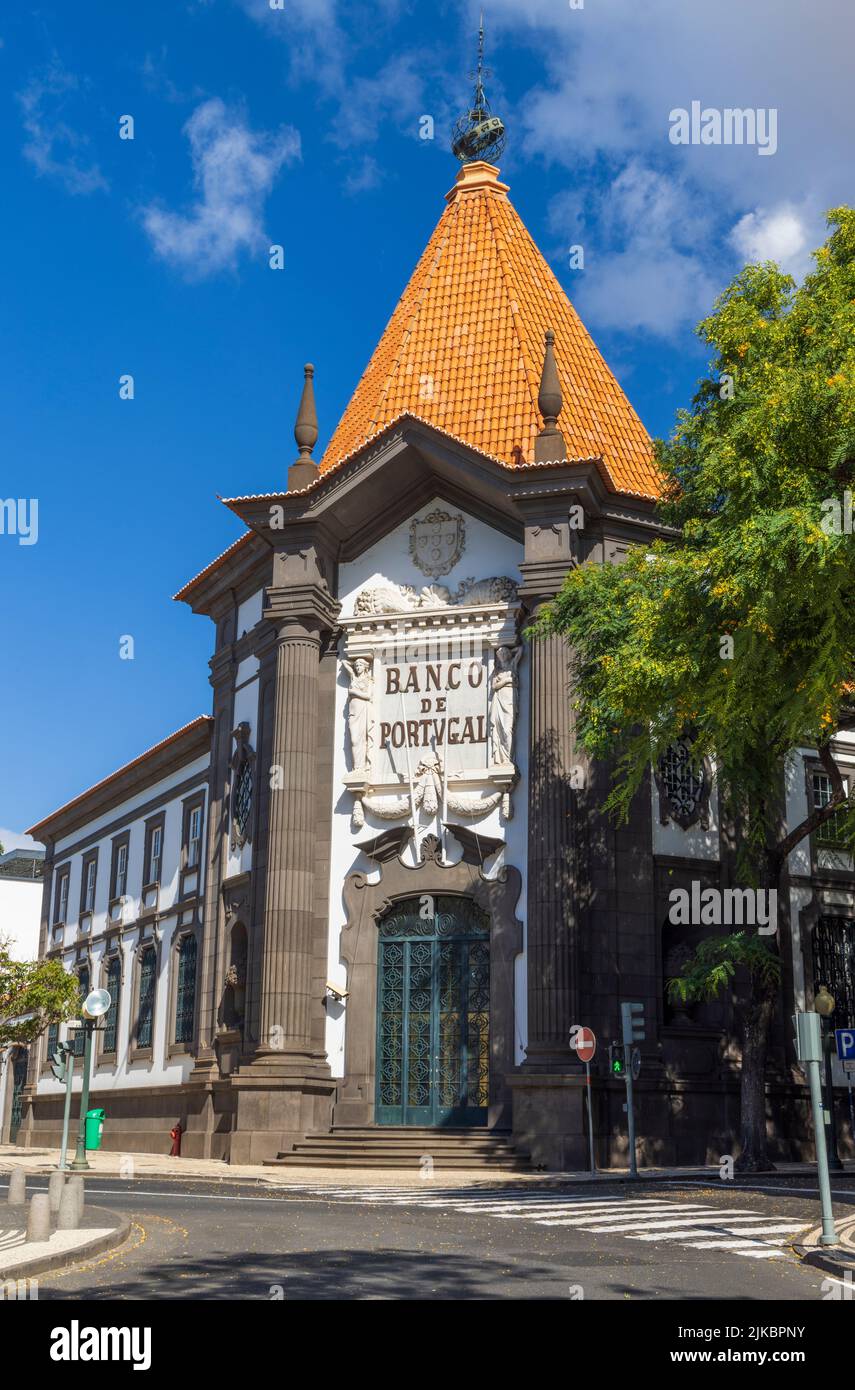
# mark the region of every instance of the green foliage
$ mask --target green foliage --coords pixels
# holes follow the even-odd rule
[[[777,989],[781,978],[781,958],[768,947],[760,937],[742,931],[723,937],[711,937],[701,941],[685,964],[681,974],[668,979],[665,990],[671,1003],[690,1003],[710,1000],[719,996],[731,983],[739,967],[747,968],[752,978],[752,982],[762,988]]]
[[[855,487],[855,210],[842,207],[829,215],[831,234],[815,255],[816,269],[799,288],[772,263],[744,268],[697,330],[714,351],[709,378],[698,391],[691,409],[680,412],[671,440],[656,445],[665,488],[660,517],[675,530],[674,539],[632,549],[622,565],[584,565],[572,571],[533,631],[566,633],[572,650],[572,676],[581,742],[594,756],[615,758],[616,774],[608,807],[624,815],[651,763],[689,726],[696,730],[695,756],[714,755],[725,801],[743,816],[743,867],[758,863],[775,825],[781,761],[798,745],[816,746],[836,731],[855,663],[851,597],[855,589],[855,536],[828,523],[836,502],[843,518],[846,490]],[[847,819],[855,839],[855,812]]]
[[[16,1043],[25,1044],[33,1041],[52,1023],[65,1021],[76,1014],[80,1001],[80,987],[77,977],[66,972],[61,963],[57,960],[18,962],[11,958],[8,940],[0,939],[0,1046]]]

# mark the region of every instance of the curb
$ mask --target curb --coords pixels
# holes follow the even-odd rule
[[[793,1250],[804,1263],[843,1278],[847,1272],[855,1278],[855,1221],[850,1218],[837,1223],[840,1241],[837,1246],[825,1247],[818,1244],[823,1228],[819,1226],[810,1231],[806,1239],[793,1245]]]
[[[97,1214],[106,1218],[103,1223],[118,1221],[115,1229],[84,1244],[53,1255],[44,1255],[27,1262],[21,1262],[9,1267],[0,1266],[0,1281],[26,1279],[34,1275],[60,1270],[92,1256],[114,1248],[124,1243],[130,1233],[131,1220],[123,1215],[94,1206],[86,1206],[86,1216]]]

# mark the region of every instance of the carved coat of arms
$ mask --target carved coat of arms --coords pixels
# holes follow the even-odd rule
[[[413,519],[410,530],[410,552],[414,562],[423,573],[434,578],[447,574],[461,557],[465,546],[465,523],[461,515],[453,516],[442,510],[435,510],[422,519]]]

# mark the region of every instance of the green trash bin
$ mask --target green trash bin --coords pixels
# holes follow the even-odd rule
[[[85,1146],[87,1150],[96,1150],[100,1148],[105,1112],[101,1107],[87,1111],[85,1119]]]

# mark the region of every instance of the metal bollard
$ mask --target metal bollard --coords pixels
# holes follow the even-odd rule
[[[51,1213],[55,1217],[59,1210],[61,1196],[65,1185],[65,1174],[61,1171],[55,1170],[49,1175],[48,1191],[50,1202]]]
[[[26,1174],[24,1169],[20,1167],[15,1167],[10,1174],[8,1196],[8,1204],[14,1206],[21,1206],[26,1204]]]
[[[44,1242],[49,1240],[51,1232],[50,1205],[50,1199],[47,1193],[35,1193],[31,1199],[28,1211],[26,1242]]]

